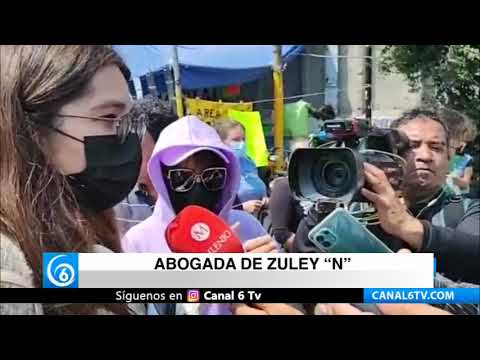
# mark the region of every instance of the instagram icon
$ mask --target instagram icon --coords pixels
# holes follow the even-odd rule
[[[187,302],[191,302],[193,303],[195,302],[199,302],[200,294],[199,290],[188,290],[187,295]]]

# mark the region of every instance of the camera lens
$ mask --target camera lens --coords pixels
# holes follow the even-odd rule
[[[331,163],[325,165],[324,172],[324,177],[326,185],[334,188],[338,188],[343,186],[349,179],[349,171],[344,163]]]
[[[362,158],[354,150],[347,148],[322,148],[320,149],[298,149],[294,154],[291,162],[289,166],[289,183],[294,192],[300,199],[307,198],[312,201],[331,199],[340,199],[346,202],[351,201],[353,197],[363,185],[363,175],[361,167]]]
[[[320,171],[319,175],[318,182],[319,187],[324,194],[328,194],[328,196],[333,197],[341,196],[349,191],[352,186],[351,172],[346,162],[340,161],[329,161],[325,162],[323,166],[320,167]]]
[[[313,183],[317,191],[324,196],[331,198],[335,198],[346,195],[355,185],[354,170],[348,161],[344,161],[339,159],[319,159],[314,167],[313,178]]]

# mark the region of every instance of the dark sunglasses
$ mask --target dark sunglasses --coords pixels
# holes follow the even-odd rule
[[[172,169],[168,170],[167,175],[171,189],[176,192],[187,192],[191,190],[196,183],[202,182],[205,188],[209,191],[217,191],[222,189],[225,187],[227,176],[227,169],[224,167],[213,167],[203,170],[201,174],[196,174],[192,169]]]

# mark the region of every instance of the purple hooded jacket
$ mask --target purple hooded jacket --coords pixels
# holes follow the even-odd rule
[[[198,151],[205,150],[212,150],[227,161],[228,178],[222,194],[220,216],[231,225],[239,221],[240,225],[236,230],[242,242],[267,234],[266,231],[254,217],[244,211],[232,210],[232,205],[239,188],[240,178],[240,171],[238,161],[230,148],[223,144],[215,129],[193,116],[187,116],[176,121],[164,129],[157,142],[148,164],[148,173],[157,192],[158,197],[153,214],[143,222],[131,228],[122,239],[122,247],[125,252],[167,253],[171,251],[164,236],[166,228],[176,215],[172,207],[161,170],[161,163],[171,166],[179,163]],[[219,314],[226,315],[231,313],[229,304],[211,304],[202,307],[201,314]]]

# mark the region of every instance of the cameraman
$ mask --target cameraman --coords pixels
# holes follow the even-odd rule
[[[405,246],[415,252],[434,252],[437,262],[437,271],[456,281],[460,280],[480,284],[480,273],[478,263],[480,256],[480,204],[478,200],[469,199],[452,194],[445,185],[449,162],[449,133],[440,112],[416,109],[404,114],[392,124],[392,128],[396,128],[404,132],[410,139],[411,147],[405,156],[407,164],[403,193],[405,202],[401,201],[396,195],[384,172],[372,165],[365,163],[365,178],[371,190],[362,189],[362,194],[376,206],[381,227],[369,229],[395,252]],[[308,232],[322,220],[322,215],[318,214],[313,207],[306,218],[300,223],[294,243],[294,250],[300,252],[319,252],[308,239]]]

